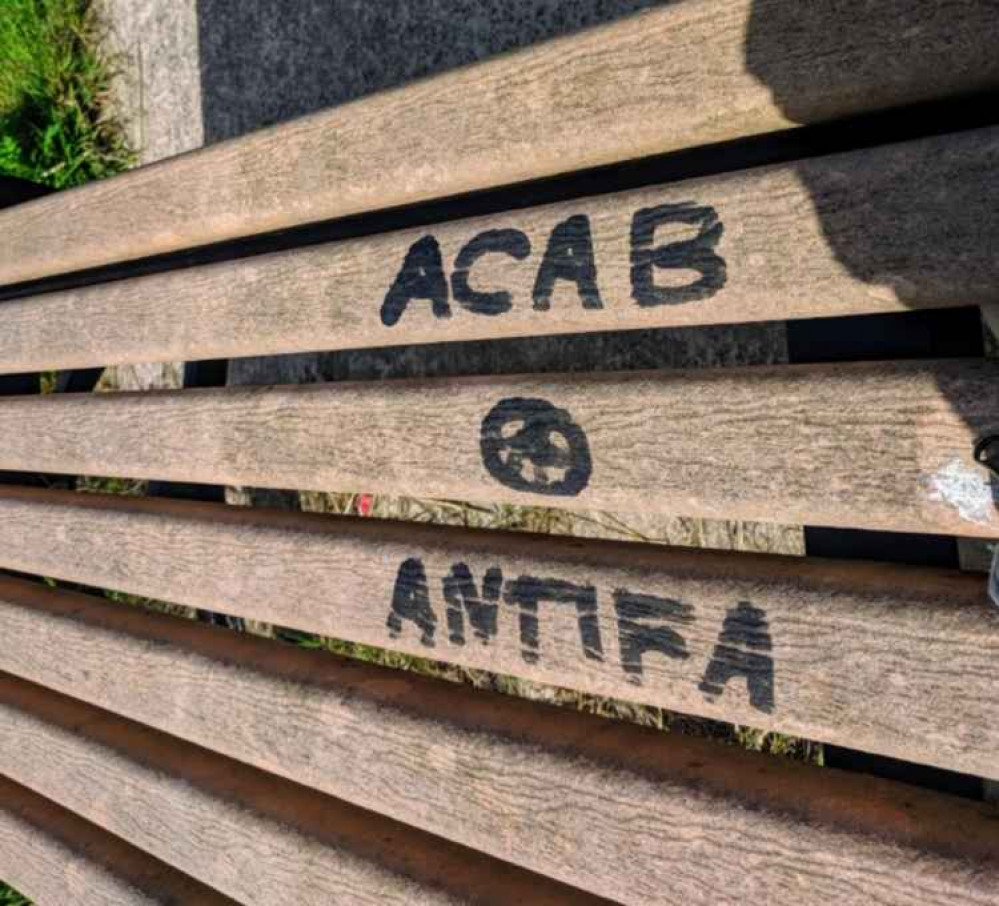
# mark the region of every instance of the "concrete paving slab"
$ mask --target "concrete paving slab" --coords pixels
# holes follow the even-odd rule
[[[119,74],[115,87],[117,99],[133,147],[139,153],[140,163],[144,165],[201,147],[204,142],[197,0],[102,0],[104,17],[110,28],[111,49],[118,62]]]

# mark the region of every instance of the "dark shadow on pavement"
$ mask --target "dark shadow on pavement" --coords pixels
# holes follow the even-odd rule
[[[671,0],[367,0],[296,0],[292,3],[277,3],[272,0],[198,0],[198,12],[205,143],[212,143],[489,57],[666,3]]]

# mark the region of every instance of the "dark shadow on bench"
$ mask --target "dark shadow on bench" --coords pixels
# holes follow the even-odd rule
[[[894,294],[917,309],[948,289],[947,285],[930,281],[918,264],[938,253],[934,238],[961,212],[963,229],[979,236],[962,261],[950,262],[950,267],[962,269],[965,286],[970,272],[982,295],[969,302],[999,301],[999,286],[989,279],[994,272],[996,212],[994,191],[995,171],[983,173],[981,183],[969,180],[917,197],[889,188],[859,211],[835,206],[836,182],[805,160],[796,169],[799,178],[820,210],[820,228],[840,264],[855,278]],[[893,60],[866,50],[902,32],[917,46],[921,33],[939,35],[911,18],[911,5],[895,0],[879,3],[851,0],[830,3],[798,3],[755,0],[746,37],[746,68],[769,89],[777,106],[792,122],[806,125],[824,116],[825,111],[800,102],[842,86],[863,84],[862,72],[875,72],[883,82],[898,78]],[[860,318],[791,322],[788,327],[790,361],[829,361],[886,358],[931,358],[983,355],[982,336],[977,309],[958,309],[865,319],[876,328],[868,332]],[[955,539],[918,537],[889,539],[887,546],[880,533],[806,529],[806,550],[810,555],[890,559],[913,555],[925,562],[957,558]],[[830,746],[825,754],[829,765],[870,773],[977,798],[982,795],[980,780]],[[962,68],[961,30],[974,29],[976,10],[986,10],[988,2],[964,2],[946,13],[961,18],[949,56],[955,70]],[[936,111],[950,117],[962,103],[971,113],[968,125],[979,125],[977,109],[996,110],[995,98],[986,95],[958,100]],[[976,435],[999,428],[999,412],[984,420],[981,413],[963,412],[963,416]],[[960,413],[959,396],[940,387]],[[934,132],[933,112],[928,112],[924,130]],[[993,500],[999,500],[996,480],[991,478]],[[901,460],[919,451],[895,451]],[[836,176],[849,180],[848,168]]]

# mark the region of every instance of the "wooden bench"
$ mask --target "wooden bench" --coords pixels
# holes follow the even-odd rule
[[[917,0],[899,9],[737,0],[685,0],[621,22],[396,90],[73,191],[35,198],[0,213],[0,639],[0,876],[44,903],[754,903],[999,903],[999,810],[981,792],[999,777],[999,619],[982,574],[957,569],[955,538],[994,539],[999,532],[994,478],[973,456],[974,442],[999,430],[999,366],[982,355],[978,309],[999,303],[999,126],[994,126],[999,8],[989,2]],[[86,393],[105,366],[675,328],[788,320],[787,363],[739,368],[497,375],[267,387],[207,386],[146,393]],[[199,500],[78,493],[69,475],[194,484],[407,495],[462,501],[804,524],[807,557],[739,553],[240,507]],[[822,742],[844,769],[857,751],[875,756],[871,773],[805,764],[299,647],[106,599],[101,588],[598,696]],[[30,393],[49,369],[61,372],[56,393]]]

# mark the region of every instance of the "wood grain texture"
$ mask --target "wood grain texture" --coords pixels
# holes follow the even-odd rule
[[[999,69],[992,38],[999,27],[999,10],[988,0],[920,0],[906,3],[792,4],[784,0],[687,0],[610,25],[397,89],[0,214],[0,285],[308,222],[390,207],[788,127],[996,87]]]
[[[194,606],[531,680],[815,739],[999,779],[999,616],[988,602],[983,577],[909,567],[665,549],[619,544],[204,505],[5,489],[0,492],[0,566]],[[491,633],[451,596],[463,567],[468,569],[472,604],[490,605],[486,580],[490,570],[501,572]],[[28,643],[0,652],[0,663],[13,673],[27,670],[32,657]],[[531,601],[514,597],[526,575],[548,589],[538,594],[532,645]],[[54,683],[57,668],[35,664],[30,677]],[[82,689],[88,684],[72,671],[59,688]],[[32,637],[8,625],[5,637]],[[425,587],[425,610],[411,605]],[[741,668],[717,675],[726,662]]]
[[[596,906],[601,900],[347,804],[23,681],[0,676],[0,720],[6,731],[0,743],[0,773],[249,906],[262,902],[432,904],[529,902]]]
[[[983,361],[951,361],[765,367],[738,369],[331,384],[314,386],[10,398],[0,400],[0,468],[310,490],[352,491],[595,509],[994,537],[999,519],[987,471],[972,461],[972,444],[981,434],[999,429],[999,365]]]
[[[194,906],[234,906],[234,901],[209,889],[22,786],[0,776],[0,876],[40,906],[59,906],[63,904],[85,904],[89,906],[143,906],[183,904]]]
[[[281,645],[76,596],[3,581],[2,625],[26,650],[13,656],[30,673],[148,721],[321,789],[341,791],[393,815],[628,903],[721,902],[775,902],[807,894],[808,902],[939,902],[947,895],[961,902],[987,902],[999,892],[999,839],[992,831],[996,809],[875,780],[798,765],[697,740],[666,734]],[[70,751],[62,744],[53,746],[56,764],[40,772],[28,767],[34,781],[43,785]],[[0,682],[0,714],[22,707],[23,693],[13,697]],[[56,642],[67,655],[55,669],[46,654]],[[32,727],[20,759],[41,748]],[[51,720],[52,707],[30,705],[33,715]],[[102,743],[108,731],[93,732],[89,721],[82,734]]]
[[[650,327],[775,320],[964,305],[999,300],[999,267],[992,242],[999,225],[999,129],[973,132],[442,225],[178,271],[4,303],[0,321],[0,372],[196,359]],[[381,309],[411,247],[430,236],[438,242],[445,276],[452,278],[461,249],[474,237],[493,230],[520,230],[531,252],[522,261],[494,250],[475,261],[468,282],[482,291],[509,293],[506,312],[490,315],[474,311],[445,286],[447,318],[435,314],[428,299],[414,299],[391,326],[382,322]],[[589,218],[601,308],[584,307],[575,282],[556,282],[548,310],[538,310],[532,302],[535,280],[551,234],[558,225],[581,215]],[[674,255],[670,267],[654,267],[654,283],[674,289],[667,302],[639,304],[632,273],[633,217],[655,208],[665,220],[648,236],[648,244]],[[703,262],[706,245],[683,250],[677,245],[713,231],[714,283],[685,301],[683,292],[705,276],[681,263]]]

